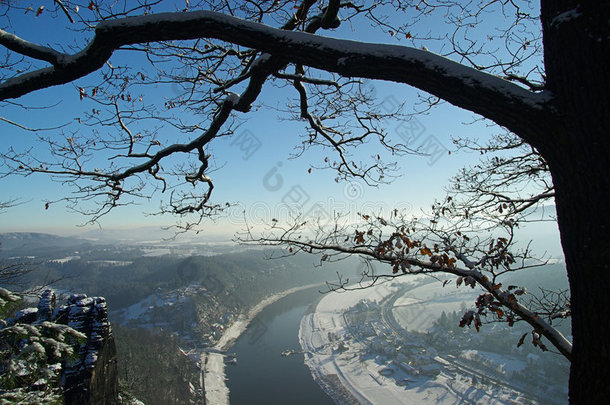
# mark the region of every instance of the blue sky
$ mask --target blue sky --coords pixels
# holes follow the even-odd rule
[[[289,158],[299,142],[298,133],[303,133],[304,124],[300,122],[279,121],[276,111],[262,110],[254,114],[237,131],[235,135],[251,137],[259,143],[257,150],[244,150],[238,139],[224,138],[215,142],[212,149],[215,165],[221,168],[212,174],[216,185],[214,192],[216,201],[240,202],[247,211],[262,212],[261,206],[268,205],[267,212],[281,212],[282,201],[291,190],[298,186],[305,194],[303,209],[308,210],[317,203],[323,205],[327,210],[382,206],[386,208],[397,206],[415,209],[429,205],[435,197],[441,198],[448,180],[462,165],[472,161],[476,156],[443,153],[434,157],[418,156],[407,156],[396,159],[400,166],[399,177],[389,185],[370,187],[359,181],[335,183],[334,173],[328,170],[308,170],[312,163],[320,164],[322,150],[313,149],[296,159]],[[2,180],[4,195],[10,198],[18,198],[26,202],[1,216],[3,230],[24,230],[65,228],[64,233],[87,220],[81,215],[67,212],[62,204],[53,204],[48,210],[44,210],[44,201],[57,199],[70,192],[69,187],[53,181],[43,175],[33,175],[26,178],[10,177]],[[439,148],[452,149],[450,136],[472,134],[473,126],[462,126],[461,122],[471,120],[473,114],[444,105],[432,116],[417,117],[422,127],[421,141],[431,137],[439,143]],[[101,225],[111,227],[131,225],[138,226],[173,222],[171,217],[162,218],[145,216],[140,212],[153,212],[158,204],[153,201],[142,206],[122,207],[99,221]],[[44,90],[47,103],[63,99],[55,110],[74,111],[74,117],[85,102],[81,102],[73,85],[66,85],[59,88]],[[0,123],[1,144],[22,148],[33,144],[39,153],[44,145],[37,142],[33,133],[20,130],[5,123]],[[42,110],[36,113],[36,123],[29,121],[28,114],[16,114],[9,116],[12,120],[39,126],[60,124],[72,115]],[[412,93],[408,87],[385,83],[373,83],[382,95],[381,101],[403,100],[404,94]],[[380,151],[379,145],[372,144],[363,146],[362,153],[365,158]],[[265,89],[261,97],[267,101],[273,97],[274,89]],[[400,132],[399,122],[393,130]],[[331,156],[327,150],[325,155]]]
[[[213,143],[214,164],[220,168],[212,174],[215,184],[214,201],[237,203],[239,208],[232,211],[230,217],[208,225],[208,229],[215,232],[239,230],[243,225],[242,210],[255,222],[281,214],[286,201],[297,201],[304,212],[322,207],[323,211],[373,211],[397,207],[416,212],[429,206],[435,198],[442,198],[449,179],[462,166],[474,164],[479,158],[478,154],[456,153],[449,155],[446,150],[452,150],[451,137],[474,137],[484,139],[500,129],[482,123],[463,125],[473,120],[474,114],[445,104],[434,109],[431,114],[417,117],[419,128],[418,142],[432,142],[435,156],[406,156],[397,158],[401,175],[390,184],[372,188],[359,181],[335,183],[333,172],[326,170],[308,170],[313,163],[320,163],[324,156],[321,150],[311,149],[298,159],[288,159],[300,141],[297,134],[303,134],[304,123],[281,120],[276,110],[262,108],[249,114],[234,138],[221,138]],[[1,199],[17,198],[23,203],[0,215],[0,231],[40,231],[74,235],[92,227],[77,227],[88,220],[82,215],[68,211],[63,204],[54,204],[46,211],[44,201],[58,199],[71,192],[69,187],[42,175],[25,177],[11,177],[0,179]],[[53,108],[29,111],[8,107],[2,109],[0,116],[33,127],[51,127],[71,121],[92,107],[89,100],[80,101],[76,85],[88,82],[86,78],[76,83],[47,89],[22,97],[19,101],[24,104],[37,106],[54,105]],[[173,217],[152,217],[144,214],[156,211],[159,201],[154,199],[135,206],[122,207],[104,217],[95,226],[109,229],[165,225],[175,222]],[[15,33],[33,41],[52,45],[68,38],[65,32],[58,29],[44,14],[36,19],[30,12],[14,21]],[[35,133],[24,131],[0,121],[0,143],[3,149],[9,145],[22,150],[32,147],[38,153],[44,153]],[[368,82],[375,88],[379,103],[413,102],[417,93],[407,86],[384,82]],[[352,26],[343,28],[336,36],[371,41],[395,41],[389,37]],[[281,91],[267,84],[259,99],[270,105],[285,102]],[[360,147],[357,153],[365,157],[379,153],[379,145],[371,144]],[[399,123],[393,123],[387,131],[396,138],[406,131]],[[536,228],[545,235],[557,235],[552,227]],[[112,58],[125,58],[136,64],[138,59],[123,53]],[[246,138],[257,144],[256,148],[244,148]],[[57,136],[58,132],[50,131],[44,135]]]

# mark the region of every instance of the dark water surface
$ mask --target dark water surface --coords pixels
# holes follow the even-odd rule
[[[304,363],[304,357],[301,353],[282,357],[281,352],[288,349],[294,349],[300,352],[301,348],[298,339],[298,332],[301,318],[310,304],[321,297],[318,287],[293,293],[277,301],[264,309],[250,325],[247,331],[240,337],[229,351],[237,354],[238,365],[226,365],[227,384],[230,389],[230,405],[281,405],[285,404],[296,405],[300,404],[307,405],[333,405],[332,401],[313,380],[309,369]]]

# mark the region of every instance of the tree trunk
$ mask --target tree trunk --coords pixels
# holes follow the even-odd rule
[[[582,164],[587,158],[586,153],[579,153],[579,157],[568,162],[556,170],[552,170],[556,191],[556,203],[561,240],[565,256],[571,292],[572,328],[573,342],[570,378],[570,404],[610,404],[610,385],[608,379],[610,375],[610,327],[608,323],[608,308],[610,308],[610,214],[606,189],[610,189],[610,177],[606,173],[610,173],[609,165],[601,161],[593,162],[592,158],[589,165]]]
[[[607,68],[609,50],[608,23],[610,6],[608,2],[587,2],[572,0],[542,0],[542,12],[547,86],[554,96],[559,119],[547,126],[546,137],[536,145],[548,162],[555,187],[558,222],[571,291],[572,327],[573,343],[569,393],[571,404],[610,404],[610,331],[608,311],[610,306],[610,206],[608,199],[610,188],[610,138],[607,133],[610,126],[610,92]]]

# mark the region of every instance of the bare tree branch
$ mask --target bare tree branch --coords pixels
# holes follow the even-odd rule
[[[549,340],[563,356],[570,360],[572,345],[559,330],[552,326],[552,320],[560,311],[549,311],[551,297],[548,293],[544,306],[540,299],[529,300],[533,308],[529,308],[516,297],[524,294],[524,290],[515,286],[503,287],[500,279],[504,274],[531,266],[532,258],[527,249],[517,255],[511,251],[513,225],[505,224],[510,237],[491,237],[486,240],[466,236],[466,230],[456,231],[451,226],[446,230],[439,228],[437,219],[430,220],[431,224],[427,226],[420,220],[408,220],[396,211],[387,219],[380,216],[361,215],[363,222],[352,226],[341,225],[335,217],[335,222],[317,227],[299,218],[285,228],[275,221],[267,233],[256,236],[249,227],[237,240],[247,244],[252,243],[284,247],[290,256],[300,252],[323,254],[321,262],[332,260],[331,256],[342,255],[356,255],[368,260],[387,264],[393,268],[391,273],[370,275],[373,284],[379,279],[418,274],[449,274],[457,276],[457,285],[480,286],[486,293],[479,296],[476,303],[477,311],[469,311],[464,316],[463,325],[470,325],[473,321],[477,330],[481,324],[480,316],[491,316],[498,320],[505,320],[510,326],[520,320],[527,322],[535,331]],[[534,308],[544,308],[543,312],[537,312]],[[505,315],[502,307],[511,313]],[[558,307],[566,306],[559,301]],[[345,288],[340,282],[339,288]]]
[[[526,128],[522,122],[544,121],[543,117],[552,113],[549,107],[553,97],[547,92],[534,93],[495,76],[465,66],[429,52],[402,46],[366,43],[322,37],[300,32],[288,32],[253,22],[209,11],[199,11],[186,13],[169,13],[126,18],[102,22],[96,28],[96,35],[86,48],[77,54],[59,56],[55,51],[42,49],[24,42],[4,31],[0,31],[5,42],[23,53],[38,55],[54,62],[54,66],[7,79],[0,86],[0,99],[15,98],[41,88],[70,82],[99,69],[110,57],[113,51],[125,45],[158,41],[204,38],[214,38],[254,48],[267,53],[279,55],[294,62],[338,73],[344,76],[387,80],[409,84],[444,99],[457,106],[468,109],[492,120],[520,134],[536,134],[536,128]],[[385,69],[377,69],[380,64]]]

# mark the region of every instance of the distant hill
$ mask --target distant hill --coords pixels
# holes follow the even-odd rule
[[[165,241],[169,243],[202,243],[225,242],[230,241],[233,235],[229,232],[220,233],[213,231],[207,231],[201,234],[192,233],[177,234],[177,229],[169,227],[155,226],[142,226],[144,227],[122,228],[95,228],[88,230],[81,234],[84,238],[101,242],[112,243],[145,243]]]
[[[569,288],[565,264],[561,263],[556,263],[554,264],[548,264],[544,266],[521,270],[514,273],[507,277],[506,281],[512,284],[525,287],[532,292],[538,291],[538,287],[542,287],[546,289],[557,290],[563,290]]]
[[[14,232],[10,233],[0,233],[0,247],[4,252],[15,251],[21,252],[34,251],[40,249],[46,249],[55,247],[60,248],[66,248],[85,245],[91,245],[92,241],[76,237],[64,237],[56,235],[44,233],[24,232]]]

